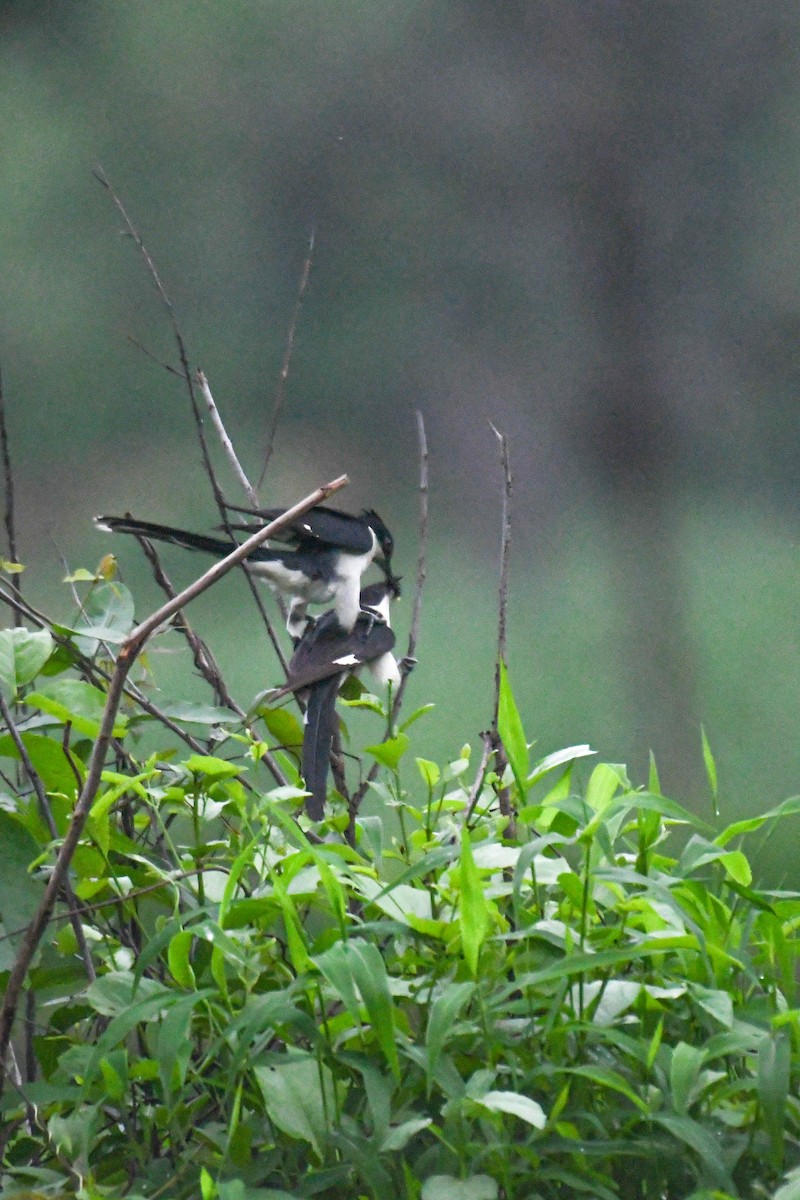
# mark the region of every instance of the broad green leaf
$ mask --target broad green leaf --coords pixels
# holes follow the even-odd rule
[[[39,673],[54,649],[54,643],[49,631],[30,631],[22,627],[0,630],[0,684],[9,695],[13,695],[17,689],[32,681]]]
[[[73,769],[60,743],[46,736],[32,733],[22,733],[21,738],[33,766],[42,781],[47,792],[60,793],[70,797],[76,795],[77,783]],[[0,735],[0,757],[19,759],[19,754],[10,734]]]
[[[385,965],[377,946],[360,939],[352,939],[347,942],[340,942],[312,960],[336,990],[355,1019],[361,1020],[361,1003],[365,1007],[374,1033],[388,1064],[395,1076],[399,1078],[399,1062],[396,1049],[392,999]]]
[[[789,1093],[791,1064],[791,1047],[788,1032],[782,1031],[764,1038],[759,1049],[757,1071],[758,1093],[765,1125],[771,1141],[773,1162],[778,1166],[782,1165],[785,1141],[789,1131],[785,1128],[786,1107]]]
[[[230,778],[240,774],[243,770],[242,766],[217,757],[194,754],[185,760],[183,765],[191,774],[203,776],[206,781],[217,781]]]
[[[394,737],[388,739],[382,743],[365,747],[366,752],[370,753],[378,762],[392,770],[396,770],[400,760],[410,745],[410,738],[405,733],[399,733]]]
[[[489,1176],[480,1174],[463,1179],[448,1175],[439,1175],[429,1176],[423,1183],[420,1200],[497,1200],[499,1193],[499,1184]]]
[[[28,925],[37,911],[44,894],[44,882],[29,875],[28,868],[40,851],[38,844],[18,820],[10,814],[0,810],[0,871],[2,875],[2,886],[0,890],[0,916],[5,933],[9,934]],[[0,943],[0,970],[10,969],[20,937],[16,936]]]
[[[196,986],[195,976],[190,961],[190,957],[194,934],[189,930],[182,930],[174,935],[169,944],[167,953],[169,969],[177,983],[183,988],[192,989]]]
[[[729,876],[742,887],[749,887],[752,881],[752,871],[748,859],[742,851],[736,850],[723,853],[720,860]]]
[[[601,1086],[617,1092],[627,1097],[634,1105],[638,1109],[643,1112],[649,1111],[646,1102],[635,1092],[630,1084],[619,1072],[599,1064],[574,1067],[562,1068],[564,1073],[585,1078]]]
[[[336,1111],[333,1077],[328,1067],[308,1055],[273,1066],[255,1066],[253,1071],[261,1090],[267,1114],[275,1126],[290,1136],[308,1142],[319,1159],[324,1158],[324,1149],[329,1137],[328,1118],[332,1120]]]
[[[704,1172],[713,1184],[732,1196],[738,1193],[733,1181],[724,1164],[717,1138],[710,1130],[688,1117],[670,1113],[658,1112],[652,1114],[651,1119],[667,1130],[679,1141],[685,1144],[697,1154],[703,1164]]]
[[[463,827],[461,840],[459,916],[464,956],[473,978],[477,978],[480,950],[490,929],[490,917],[481,879],[473,858],[469,832]]]
[[[600,763],[593,770],[586,789],[586,803],[596,813],[604,813],[608,808],[615,794],[619,789],[622,783],[619,772],[612,764]]]
[[[189,996],[182,996],[161,1019],[156,1042],[156,1054],[165,1102],[169,1103],[172,1096],[181,1089],[185,1081],[192,1050],[191,1026],[192,1012],[202,1000],[204,993],[195,993]]]
[[[545,757],[535,764],[527,780],[528,788],[546,776],[550,772],[579,758],[597,754],[588,744],[581,744],[557,751]]]
[[[434,788],[439,781],[441,774],[440,768],[435,762],[423,758],[417,757],[415,761],[423,781],[429,789]]]
[[[405,1121],[399,1125],[390,1128],[381,1142],[380,1149],[381,1153],[392,1152],[398,1152],[404,1149],[411,1139],[418,1133],[432,1124],[432,1118],[418,1118]]]
[[[526,795],[528,784],[528,772],[529,760],[527,743],[522,722],[511,688],[505,663],[500,660],[500,676],[498,718],[498,732],[504,747],[522,799]]]
[[[5,573],[12,575],[18,574],[22,572],[26,569],[24,564],[2,558],[0,558],[0,569]]]
[[[449,983],[431,1004],[426,1033],[426,1073],[429,1092],[441,1053],[457,1019],[465,1005],[474,993],[474,984],[470,982]]]
[[[672,1052],[670,1068],[670,1087],[673,1106],[678,1115],[686,1115],[693,1099],[693,1094],[704,1059],[703,1051],[682,1041],[677,1043]]]
[[[511,1114],[537,1129],[543,1129],[548,1121],[544,1111],[538,1103],[529,1097],[510,1091],[490,1091],[475,1101],[488,1110]]]
[[[303,728],[296,716],[285,708],[265,708],[260,710],[265,724],[277,745],[288,748],[301,746],[303,741]]]
[[[175,701],[159,704],[159,711],[173,720],[203,725],[235,724],[240,723],[241,719],[239,715],[229,709],[197,702],[185,701]]]
[[[105,582],[95,587],[86,598],[81,615],[71,631],[77,636],[79,649],[89,656],[94,655],[102,643],[112,645],[122,643],[134,627],[134,603],[130,591],[120,582]]]
[[[107,699],[104,693],[87,682],[69,677],[59,677],[25,696],[25,704],[37,708],[65,724],[70,723],[77,732],[93,738],[99,733]],[[115,722],[113,733],[114,737],[123,737],[126,731],[127,718],[119,714]]]

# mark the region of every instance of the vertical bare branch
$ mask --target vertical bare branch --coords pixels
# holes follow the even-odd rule
[[[493,726],[497,726],[500,685],[500,662],[506,663],[507,633],[507,604],[511,538],[510,509],[512,486],[507,437],[499,432],[493,424],[489,422],[491,428],[500,444],[504,485],[502,499],[501,530],[502,528],[498,594],[498,618],[497,655],[495,673],[495,690]]]
[[[110,681],[100,731],[94,743],[83,787],[77,799],[70,824],[56,859],[40,905],[24,935],[8,980],[0,1014],[0,1095],[6,1076],[7,1052],[20,997],[29,968],[60,891],[64,885],[70,865],[101,782],[101,777],[128,674],[146,643],[157,628],[221,578],[263,542],[347,483],[347,476],[342,476],[317,490],[258,531],[131,631],[121,646]]]
[[[257,490],[261,487],[266,474],[273,451],[275,437],[278,423],[285,396],[286,387],[293,353],[296,330],[311,272],[315,239],[315,230],[313,226],[310,233],[307,253],[302,270],[294,309],[287,334],[286,344],[268,432],[263,464],[257,485]]]
[[[11,462],[2,377],[0,373],[0,452],[2,457],[5,491],[5,507],[4,520],[6,531],[9,559],[13,562],[19,562],[18,557],[15,522],[13,475]],[[17,597],[21,596],[19,574],[14,574],[11,579],[11,586]],[[21,625],[21,615],[15,611],[14,625]]]
[[[501,523],[501,547],[498,592],[498,627],[493,716],[492,725],[489,735],[495,755],[495,765],[497,776],[501,781],[509,762],[498,729],[501,675],[501,665],[506,663],[507,633],[507,608],[511,537],[510,508],[512,485],[507,437],[499,432],[493,424],[488,422],[500,444],[503,479],[503,489]],[[508,818],[508,834],[513,837],[515,833],[515,819],[508,788],[498,784],[497,792],[499,807],[502,814]]]

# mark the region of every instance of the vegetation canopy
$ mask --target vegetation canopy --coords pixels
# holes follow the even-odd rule
[[[590,750],[582,745],[533,762],[506,671],[501,669],[498,711],[502,771],[487,739],[478,762],[467,745],[447,764],[414,757],[414,727],[424,708],[395,723],[389,701],[364,693],[344,703],[353,746],[365,739],[355,771],[380,765],[359,813],[332,789],[327,820],[312,826],[301,816],[304,794],[296,763],[301,724],[287,709],[258,708],[244,718],[222,706],[167,705],[158,719],[127,697],[113,723],[108,757],[67,877],[31,962],[3,1095],[3,1194],[21,1196],[262,1198],[359,1196],[462,1200],[499,1197],[650,1197],[799,1195],[798,1026],[795,969],[800,894],[756,889],[744,847],[799,809],[798,797],[757,818],[714,829],[662,794],[654,768],[646,790],[633,787],[621,766],[598,763],[580,786],[575,766]],[[7,728],[0,741],[5,787],[0,815],[3,875],[1,968],[7,981],[83,789],[107,700],[100,682],[134,623],[134,600],[121,582],[91,577],[78,621],[37,630],[7,629],[0,634],[0,675]],[[268,753],[287,782],[275,787],[264,764]]]

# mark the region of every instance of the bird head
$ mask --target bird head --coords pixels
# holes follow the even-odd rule
[[[388,582],[394,580],[391,570],[391,559],[394,549],[393,537],[385,524],[374,510],[363,510],[362,516],[375,535],[378,545],[378,549],[375,556],[375,562],[384,572]]]

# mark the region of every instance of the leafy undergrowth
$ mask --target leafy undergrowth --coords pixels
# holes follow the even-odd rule
[[[257,1200],[293,1197],[458,1200],[603,1198],[800,1197],[800,1112],[796,967],[800,893],[757,890],[745,855],[748,840],[781,830],[800,798],[753,819],[714,829],[662,794],[654,769],[646,790],[634,788],[620,765],[576,770],[588,747],[558,751],[533,766],[505,675],[500,728],[510,765],[500,779],[465,748],[446,766],[414,757],[414,715],[380,744],[388,719],[380,701],[363,697],[380,772],[370,791],[373,816],[359,813],[349,842],[347,805],[333,792],[326,823],[307,822],[291,745],[300,728],[289,712],[262,713],[249,727],[224,709],[161,710],[179,730],[213,734],[213,754],[194,753],[132,704],[119,719],[118,743],[72,865],[71,886],[81,917],[70,922],[63,899],[39,946],[15,1037],[13,1071],[2,1098],[3,1196]],[[0,634],[0,679],[17,702],[24,747],[51,800],[55,839],[29,786],[13,787],[15,745],[9,732],[0,737],[7,791],[0,799],[0,860],[3,870],[1,972],[8,972],[68,821],[103,707],[103,691],[78,676],[70,645],[95,662],[123,620],[102,586],[74,631]],[[262,756],[269,745],[291,786],[270,787]],[[136,755],[143,729],[159,748]]]

